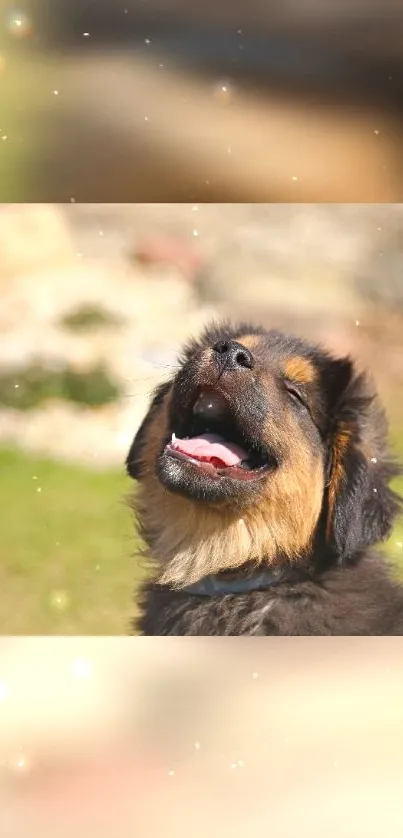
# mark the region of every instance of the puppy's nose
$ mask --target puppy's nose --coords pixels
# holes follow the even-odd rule
[[[245,368],[252,369],[254,365],[254,359],[252,353],[246,347],[234,340],[218,341],[213,347],[213,349],[221,358],[223,363],[225,363],[225,369],[230,370],[236,370],[240,368]]]

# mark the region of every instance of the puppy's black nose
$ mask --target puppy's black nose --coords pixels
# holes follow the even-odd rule
[[[246,347],[234,340],[218,341],[213,347],[213,350],[221,357],[226,369],[232,370],[236,370],[242,367],[252,369],[254,365],[254,359],[252,354]]]

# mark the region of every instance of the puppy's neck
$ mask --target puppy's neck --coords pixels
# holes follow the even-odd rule
[[[224,510],[214,510],[180,497],[165,493],[163,498],[159,495],[157,504],[150,503],[150,492],[143,491],[137,501],[137,511],[143,536],[148,546],[149,557],[156,566],[158,583],[180,588],[196,583],[203,577],[238,568],[249,563],[260,565],[264,563],[274,567],[280,555],[279,524],[273,529],[261,510],[255,509],[241,516]],[[289,539],[286,523],[284,536]],[[289,552],[295,556],[295,549]]]
[[[186,530],[181,530],[180,523],[164,529],[155,545],[155,554],[161,563],[162,574],[159,580],[161,584],[169,584],[179,588],[196,582],[205,576],[219,573],[232,568],[237,568],[255,559],[259,554],[255,548],[244,517],[233,520],[225,515],[221,516],[202,515],[190,515],[186,523]]]

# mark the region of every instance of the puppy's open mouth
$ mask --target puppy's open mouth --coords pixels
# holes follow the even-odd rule
[[[224,477],[237,480],[252,480],[260,478],[275,467],[276,463],[273,458],[258,445],[248,441],[243,433],[238,429],[236,419],[227,401],[221,394],[209,389],[201,389],[198,394],[180,428],[181,435],[177,437],[174,432],[165,450],[169,455],[197,466],[210,476],[218,479]]]

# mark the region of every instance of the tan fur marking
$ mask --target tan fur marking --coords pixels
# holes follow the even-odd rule
[[[347,426],[343,425],[336,436],[334,441],[332,453],[332,463],[329,487],[329,505],[326,532],[328,538],[330,536],[335,505],[337,496],[339,492],[342,481],[345,475],[343,460],[351,439],[351,432]]]
[[[259,344],[259,335],[254,335],[247,334],[236,338],[237,342],[238,342],[250,350],[255,349]]]
[[[287,360],[284,367],[285,376],[290,379],[305,384],[312,383],[316,377],[316,371],[312,364],[307,359],[300,357],[294,357]]]

